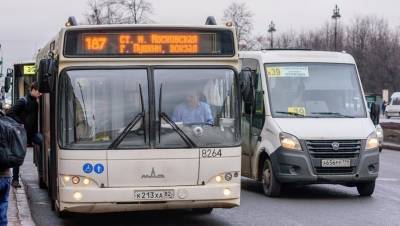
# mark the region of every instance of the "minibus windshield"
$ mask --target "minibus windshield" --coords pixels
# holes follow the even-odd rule
[[[272,116],[278,118],[344,118],[362,118],[366,117],[366,112],[360,85],[355,65],[349,64],[315,63],[281,63],[279,64],[265,64],[270,105]]]

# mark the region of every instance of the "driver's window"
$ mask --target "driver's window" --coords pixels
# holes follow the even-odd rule
[[[187,147],[186,143],[182,141],[182,136],[188,136],[198,144],[203,146],[210,145],[222,145],[220,141],[225,138],[229,142],[235,141],[236,137],[235,120],[237,102],[236,101],[234,72],[229,69],[160,69],[154,71],[157,122],[161,122],[158,129],[159,133],[157,139],[160,146],[181,147]],[[176,131],[176,126],[183,131]]]

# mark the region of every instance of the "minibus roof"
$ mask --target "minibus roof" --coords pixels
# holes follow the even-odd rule
[[[280,63],[295,62],[302,63],[300,62],[325,63],[336,63],[355,64],[355,60],[350,54],[339,52],[321,51],[299,50],[264,50],[260,51],[243,51],[239,52],[239,58],[252,58],[257,59],[264,63]]]

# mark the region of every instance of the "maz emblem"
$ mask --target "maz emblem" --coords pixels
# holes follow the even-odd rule
[[[141,177],[142,179],[146,179],[147,177],[147,179],[152,178],[164,178],[166,177],[162,174],[160,174],[156,175],[154,167],[153,167],[150,175],[146,174],[142,175]]]

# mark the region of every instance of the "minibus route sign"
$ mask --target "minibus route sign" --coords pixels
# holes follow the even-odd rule
[[[204,31],[182,30],[140,30],[136,31],[132,30],[103,31],[93,30],[76,30],[67,32],[65,46],[64,55],[68,57],[80,56],[87,57],[104,57],[115,56],[119,57],[130,56],[196,56],[202,55],[211,56],[224,56],[226,55],[233,56],[235,51],[233,33],[229,30]]]

